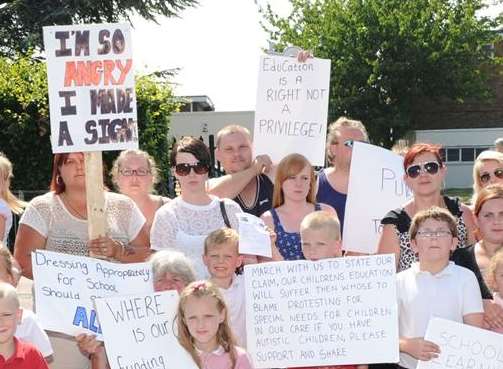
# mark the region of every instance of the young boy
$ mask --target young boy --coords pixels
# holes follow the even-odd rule
[[[21,308],[22,316],[18,324],[15,334],[17,338],[32,344],[41,352],[44,357],[50,361],[53,351],[50,341],[46,333],[39,324],[35,314],[29,310]],[[8,283],[16,287],[20,276],[20,269],[16,266],[16,262],[9,250],[0,243],[0,282]]]
[[[302,251],[306,259],[314,261],[342,256],[340,224],[336,216],[325,211],[316,211],[307,215],[302,221],[300,226],[300,230]],[[367,369],[367,365],[333,365],[329,366],[309,367],[312,369]],[[298,369],[309,369],[307,368],[295,368]]]
[[[13,286],[7,283],[0,282],[0,367],[3,369],[49,369],[41,353],[32,345],[14,337],[17,325],[21,318],[22,313],[16,290]]]
[[[399,314],[400,356],[399,368],[415,368],[419,360],[427,361],[438,356],[440,349],[434,342],[423,340],[430,318],[437,317],[481,327],[483,322],[483,308],[480,290],[475,275],[470,270],[456,265],[449,261],[450,253],[455,249],[458,242],[456,220],[447,210],[436,207],[418,212],[414,217],[409,230],[412,250],[418,255],[419,262],[414,263],[409,269],[397,274],[397,290]]]
[[[218,286],[225,299],[229,315],[230,324],[239,346],[246,349],[246,332],[245,309],[245,289],[243,275],[236,275],[236,270],[243,264],[243,257],[239,254],[238,247],[239,236],[235,230],[230,228],[221,228],[210,233],[205,240],[204,249],[203,261],[207,268],[210,275],[210,280]]]

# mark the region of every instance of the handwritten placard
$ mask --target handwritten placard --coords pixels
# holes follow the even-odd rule
[[[255,154],[268,154],[274,162],[278,162],[287,155],[293,153],[303,154],[313,165],[324,166],[330,74],[330,60],[313,58],[309,59],[304,63],[297,62],[296,58],[270,55],[263,55],[260,60],[256,108],[255,112],[254,135],[253,145]]]
[[[96,300],[96,307],[102,324],[103,334],[108,360],[112,369],[135,368],[190,369],[197,369],[197,366],[189,354],[179,343],[176,337],[176,323],[174,325],[179,297],[177,291],[166,291],[159,293],[112,297]]]
[[[130,28],[128,24],[88,24],[84,25],[52,26],[43,28],[48,74],[52,149],[54,153],[63,152],[121,150],[138,148],[138,138],[136,101]]]
[[[380,221],[389,211],[401,206],[413,195],[403,180],[404,173],[402,157],[384,148],[355,141],[353,148],[345,213],[343,243],[343,249],[363,253],[372,254],[377,251],[377,246],[381,231]]]
[[[272,248],[270,236],[262,219],[247,213],[237,214],[239,225],[239,252],[242,254],[258,255],[271,258],[272,256]]]
[[[256,368],[340,365],[347,364],[398,362],[398,328],[394,255],[377,255],[365,257],[351,257],[311,261],[300,261],[278,262],[245,266],[247,345]]]
[[[430,361],[419,361],[417,369],[434,369],[455,368],[466,369],[473,368],[503,369],[503,336],[500,334],[455,322],[438,318],[434,318],[430,320],[425,337],[426,340],[433,342],[440,346],[440,352],[439,357]]]
[[[94,300],[103,297],[136,293],[153,293],[152,268],[150,263],[118,264],[96,259],[65,254],[42,250],[37,250],[32,253],[32,264],[34,280],[36,309],[37,315],[44,329],[74,335],[85,332],[100,335],[101,331],[94,307]]]

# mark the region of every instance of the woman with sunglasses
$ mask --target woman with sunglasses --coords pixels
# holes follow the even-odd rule
[[[498,151],[487,150],[479,154],[473,166],[473,189],[472,204],[475,204],[477,199],[478,193],[484,188],[492,184],[498,183],[503,184],[503,153],[497,152]]]
[[[303,156],[299,154],[290,154],[281,160],[276,170],[276,174],[273,195],[273,208],[262,215],[261,217],[269,229],[273,229],[276,234],[276,249],[273,248],[273,260],[294,260],[305,259],[301,248],[300,231],[300,225],[305,216],[317,210],[324,210],[336,215],[335,210],[331,206],[315,202],[315,190],[316,180],[313,168],[307,159]]]
[[[409,227],[413,216],[419,211],[435,206],[447,208],[456,219],[459,239],[458,248],[466,247],[475,241],[473,231],[475,227],[471,210],[457,199],[441,195],[442,186],[446,173],[446,169],[441,159],[439,147],[431,144],[415,144],[408,151],[404,158],[404,167],[405,171],[404,180],[413,193],[413,198],[400,208],[389,212],[380,222],[383,226],[378,248],[378,253],[395,253],[398,271],[407,270],[416,260],[416,256],[410,246]]]
[[[354,141],[368,142],[368,135],[365,126],[359,121],[349,119],[345,117],[341,117],[329,125],[327,141],[327,157],[331,166],[319,172],[318,179],[318,188],[316,198],[318,202],[327,204],[334,208],[340,221],[342,234],[343,230],[346,200],[348,191],[349,173]]]
[[[206,184],[210,167],[210,155],[209,150],[203,142],[193,137],[185,137],[176,143],[171,152],[170,158],[173,174],[179,182],[181,195],[159,209],[155,215],[151,231],[151,249],[158,250],[169,248],[176,249],[183,252],[191,259],[194,264],[198,278],[205,278],[207,274],[202,258],[204,247],[204,240],[208,234],[215,230],[226,226],[237,229],[238,225],[236,214],[242,212],[240,206],[230,199],[220,199],[207,193]]]
[[[146,219],[146,224],[147,232],[150,233],[151,228],[155,213],[160,207],[170,201],[169,198],[153,194],[155,184],[159,183],[159,176],[157,167],[153,157],[146,152],[141,150],[126,150],[121,152],[114,162],[111,172],[112,180],[119,192],[131,198],[136,204]]]
[[[503,328],[503,310],[499,305],[492,303],[492,294],[489,290],[482,277],[486,275],[491,259],[498,251],[503,249],[503,185],[499,184],[493,184],[480,190],[476,201],[474,205],[474,211],[477,228],[477,234],[480,239],[477,243],[465,248],[455,250],[451,259],[457,264],[463,266],[475,272],[481,286],[482,296],[484,300],[485,318],[486,323],[492,328]]]

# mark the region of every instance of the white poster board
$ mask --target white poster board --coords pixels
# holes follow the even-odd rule
[[[363,253],[372,254],[377,251],[377,246],[381,231],[380,221],[388,212],[401,206],[411,197],[412,193],[403,180],[404,173],[402,157],[384,148],[360,142],[355,142],[353,147],[344,222],[343,249]]]
[[[43,250],[32,251],[32,266],[34,279],[36,310],[38,318],[44,329],[68,334],[73,336],[80,333],[101,334],[101,330],[94,307],[94,299],[103,297],[139,293],[148,293],[153,292],[153,285],[152,268],[150,263],[118,264],[92,258],[76,256]]]
[[[245,213],[239,213],[237,215],[239,226],[239,253],[242,254],[257,255],[272,258],[272,248],[270,236],[262,219],[251,214]]]
[[[464,369],[477,368],[503,369],[503,336],[497,333],[467,325],[439,318],[434,318],[430,320],[425,337],[426,340],[436,343],[440,347],[440,351],[439,357],[430,361],[418,361],[417,369],[433,369],[456,368]]]
[[[179,343],[175,335],[176,326],[174,322],[179,298],[177,291],[167,291],[158,293],[127,296],[119,296],[96,300],[96,306],[102,326],[107,356],[112,369],[133,368],[196,369],[197,366],[189,354]]]
[[[136,100],[130,28],[129,24],[86,24],[76,25],[43,27],[44,40],[47,62],[52,149],[54,153],[67,152],[121,150],[138,148],[138,136]]]
[[[253,145],[255,155],[266,154],[270,156],[273,162],[278,162],[287,155],[293,153],[303,154],[314,166],[323,166],[325,162],[325,151],[327,124],[327,115],[329,96],[330,68],[330,60],[326,59],[310,58],[304,63],[297,62],[297,58],[271,55],[262,55],[260,60],[255,116]]]
[[[390,362],[398,362],[398,325],[396,291],[395,263],[393,254],[372,256],[329,259],[318,261],[295,261],[266,263],[245,266],[247,347],[256,368],[300,367]]]

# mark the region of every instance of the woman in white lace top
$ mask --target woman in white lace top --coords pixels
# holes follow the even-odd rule
[[[15,256],[21,265],[24,275],[32,279],[31,252],[35,249],[43,249],[76,255],[88,256],[90,250],[95,254],[105,256],[123,262],[141,261],[146,258],[149,242],[147,233],[144,228],[145,218],[131,199],[123,195],[105,192],[106,215],[107,221],[107,237],[103,237],[89,241],[87,227],[87,209],[85,185],[84,157],[82,153],[66,153],[54,155],[53,172],[50,192],[32,199],[21,218],[15,244]]]
[[[198,279],[208,276],[202,260],[204,240],[209,233],[219,228],[228,226],[237,230],[238,224],[236,214],[242,212],[238,204],[229,199],[219,199],[206,193],[206,183],[210,166],[210,152],[203,142],[192,137],[185,137],[180,140],[172,150],[170,159],[173,172],[180,185],[181,195],[159,209],[155,216],[151,231],[151,249],[156,250],[172,248],[183,252],[193,261]]]

